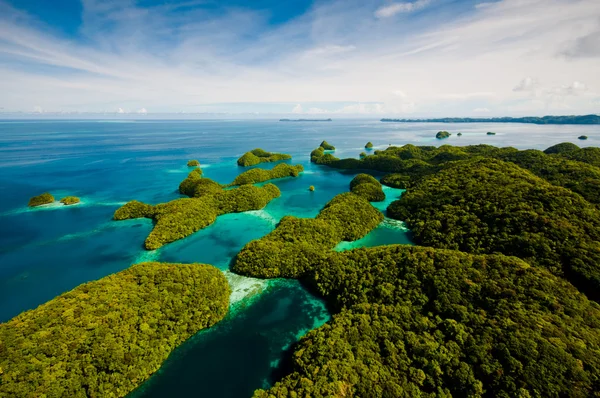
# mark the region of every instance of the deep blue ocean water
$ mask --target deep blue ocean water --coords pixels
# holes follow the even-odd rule
[[[269,233],[284,215],[314,217],[323,205],[337,194],[346,191],[353,175],[310,164],[309,153],[324,139],[335,145],[337,157],[358,157],[367,141],[372,141],[376,149],[409,143],[420,145],[463,145],[485,143],[500,146],[543,149],[556,143],[568,141],[584,146],[598,146],[600,138],[599,126],[541,126],[521,124],[396,124],[367,120],[346,120],[325,123],[231,120],[189,121],[0,121],[0,323],[7,320],[85,282],[122,270],[139,261],[200,262],[212,264],[226,272],[233,287],[232,310],[226,319],[214,328],[201,332],[177,349],[157,374],[132,395],[142,397],[187,396],[238,397],[251,395],[253,390],[270,384],[285,353],[300,336],[329,319],[324,303],[311,295],[295,281],[259,281],[235,276],[227,272],[230,260],[248,242]],[[282,196],[274,200],[263,210],[222,216],[211,226],[187,238],[150,253],[141,246],[152,227],[150,220],[111,221],[113,212],[127,201],[135,199],[154,204],[178,198],[177,185],[188,174],[187,159],[199,159],[206,176],[222,183],[228,183],[243,170],[234,163],[241,154],[256,147],[292,154],[292,163],[304,164],[305,172],[299,177],[274,181],[282,191]],[[342,242],[335,250],[395,243],[410,243],[410,235],[400,223],[387,220],[358,242]],[[28,198],[49,191],[58,200],[67,194],[82,197],[82,204],[68,207],[59,205],[35,209],[27,209]],[[375,205],[384,212],[386,205],[401,195],[401,190],[386,189],[387,201]],[[438,130],[464,133],[439,142],[434,138]],[[582,133],[591,137],[586,141],[576,140]],[[487,131],[497,132],[496,136],[486,136]],[[308,192],[309,185],[315,185],[315,192]]]

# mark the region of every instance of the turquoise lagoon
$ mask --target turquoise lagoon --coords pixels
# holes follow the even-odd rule
[[[354,175],[311,164],[308,155],[324,139],[337,146],[336,157],[358,157],[367,141],[372,141],[376,149],[409,143],[420,145],[463,145],[485,143],[493,145],[543,149],[559,142],[569,141],[581,145],[598,146],[597,126],[542,126],[518,124],[405,124],[381,123],[375,120],[345,120],[326,123],[284,123],[269,120],[151,121],[49,121],[0,121],[0,322],[7,320],[85,282],[122,270],[139,261],[200,262],[212,264],[225,272],[233,287],[230,314],[220,324],[193,337],[175,351],[157,374],[131,395],[137,397],[190,396],[234,397],[249,396],[254,389],[269,386],[286,365],[286,354],[303,334],[327,321],[329,316],[324,303],[303,289],[298,282],[281,280],[264,281],[236,276],[228,271],[230,261],[245,244],[272,231],[283,216],[314,217],[323,205],[337,194],[346,191]],[[300,177],[275,180],[283,194],[262,210],[222,216],[211,226],[187,238],[153,251],[145,251],[141,245],[152,227],[150,220],[111,221],[112,213],[127,201],[135,199],[154,204],[178,198],[177,186],[190,170],[185,165],[188,159],[199,159],[206,176],[226,184],[243,170],[234,163],[240,155],[255,147],[292,154],[292,163],[304,164],[305,171]],[[401,222],[386,219],[379,227],[358,242],[341,242],[335,250],[395,243],[410,244],[410,234]],[[83,203],[73,206],[50,205],[35,209],[26,208],[29,197],[50,191],[57,200],[66,195],[80,196]],[[386,188],[387,202],[375,204],[381,211],[403,191]],[[434,139],[437,130],[464,133],[442,141]],[[583,133],[591,138],[584,142],[576,140]],[[486,136],[487,131],[496,131],[496,136]],[[307,191],[310,184],[315,186],[315,192]]]

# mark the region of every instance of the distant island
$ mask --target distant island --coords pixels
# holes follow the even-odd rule
[[[578,124],[583,125],[600,124],[600,115],[593,115],[571,116],[555,116],[533,117],[524,117],[516,118],[510,117],[488,118],[445,118],[423,119],[389,119],[387,118],[381,119],[381,122],[404,122],[417,123],[421,122],[426,123],[430,122],[447,123],[518,123],[541,124]]]
[[[283,122],[330,122],[333,120],[330,118],[326,119],[281,119],[278,121]]]

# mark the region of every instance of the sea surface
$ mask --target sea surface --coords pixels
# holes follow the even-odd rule
[[[384,123],[374,120],[336,120],[332,122],[280,122],[273,120],[141,121],[32,121],[0,120],[0,323],[5,321],[85,282],[98,279],[142,261],[199,262],[212,264],[225,272],[232,286],[231,310],[226,319],[213,328],[200,332],[174,351],[160,371],[131,396],[138,397],[192,396],[231,397],[250,396],[255,389],[269,386],[285,366],[287,353],[301,336],[330,319],[323,301],[311,295],[296,281],[277,280],[265,281],[237,276],[228,271],[230,261],[245,244],[270,232],[284,215],[314,217],[323,205],[337,194],[346,191],[353,175],[310,163],[309,154],[323,139],[335,145],[337,157],[357,157],[368,140],[374,143],[374,149],[383,149],[390,145],[486,144],[541,149],[566,140],[584,146],[599,146],[600,136],[599,126],[543,126],[524,124],[408,124]],[[283,194],[262,210],[221,216],[213,225],[186,238],[155,251],[145,251],[141,245],[153,226],[150,220],[111,221],[112,215],[119,206],[134,199],[154,204],[179,198],[177,185],[188,174],[187,159],[199,159],[205,176],[226,184],[245,169],[236,166],[236,158],[255,147],[293,155],[291,163],[304,165],[305,171],[299,177],[275,180]],[[410,234],[401,222],[388,219],[358,242],[341,242],[335,250],[395,243],[411,244]],[[28,198],[49,191],[58,200],[67,194],[81,197],[82,203],[74,206],[50,205],[35,209],[27,209]],[[382,210],[402,194],[401,190],[386,188],[387,202],[374,204]],[[438,130],[464,133],[442,141],[434,139]],[[577,137],[584,134],[591,138],[580,142]],[[489,131],[497,132],[493,137],[485,134]]]

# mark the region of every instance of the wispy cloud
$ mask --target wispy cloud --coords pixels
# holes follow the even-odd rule
[[[319,1],[304,13],[282,24],[270,25],[268,11],[245,8],[223,8],[217,13],[204,6],[177,13],[182,4],[143,7],[133,0],[83,0],[82,24],[77,37],[67,38],[43,23],[0,1],[0,105],[4,111],[31,111],[37,106],[46,111],[136,112],[142,109],[154,112],[236,111],[241,108],[233,103],[245,103],[244,111],[303,112],[324,110],[331,113],[358,114],[468,114],[477,108],[493,110],[489,114],[516,112],[536,114],[569,109],[584,113],[598,111],[592,100],[600,92],[599,55],[596,49],[598,27],[597,0],[502,0],[478,7],[443,1],[423,1],[388,3],[378,9],[368,2]],[[403,12],[402,24],[390,17]],[[347,105],[309,105],[316,103],[343,103]]]
[[[414,2],[404,2],[394,3],[384,6],[380,8],[375,11],[375,16],[379,18],[387,18],[391,17],[400,13],[408,13],[422,9],[428,6],[431,2],[431,0],[418,0]]]

